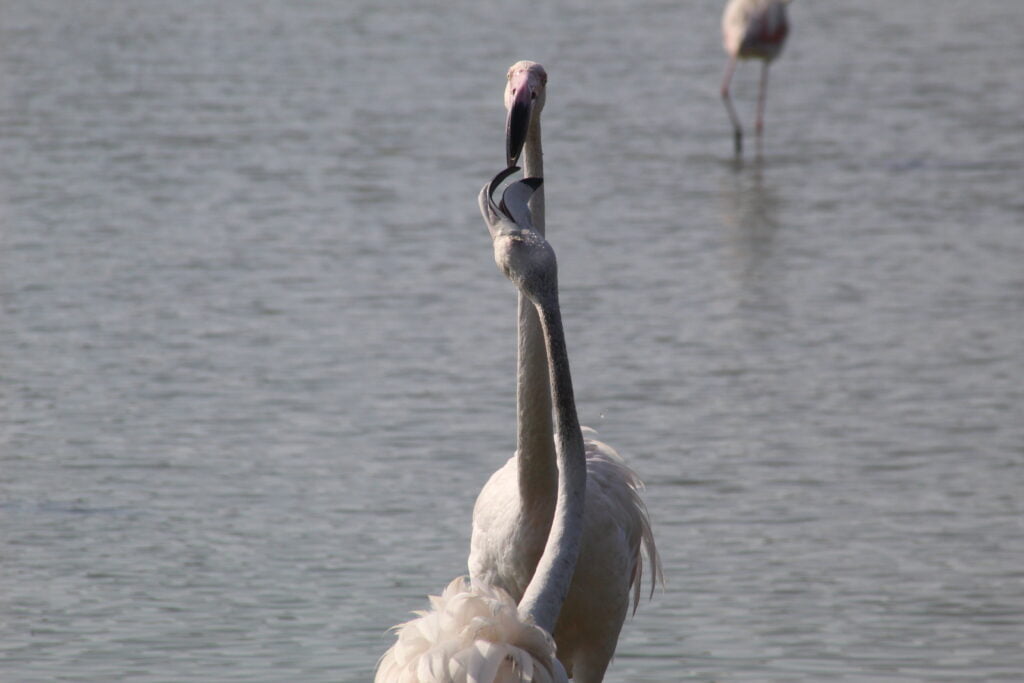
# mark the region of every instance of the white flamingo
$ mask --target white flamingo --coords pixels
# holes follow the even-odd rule
[[[468,587],[463,579],[455,579],[442,595],[430,598],[435,609],[397,627],[398,640],[379,662],[376,683],[473,683],[567,682],[566,673],[555,656],[555,648],[551,635],[570,584],[579,553],[587,481],[584,444],[575,408],[570,372],[559,308],[555,254],[544,238],[532,229],[527,201],[542,181],[533,178],[517,182],[506,190],[500,207],[494,203],[493,193],[502,180],[517,168],[501,171],[480,193],[479,205],[493,239],[495,262],[537,310],[547,353],[556,427],[557,502],[540,561],[519,605],[504,591],[476,580]]]
[[[742,128],[729,93],[729,86],[739,59],[758,59],[762,60],[755,131],[759,139],[762,134],[769,65],[782,52],[789,29],[785,6],[792,0],[730,0],[725,8],[722,19],[723,44],[729,58],[721,87],[721,95],[734,129],[735,150],[738,155],[742,150]]]
[[[639,495],[643,483],[612,448],[596,440],[586,439],[587,490],[581,551],[571,587],[554,631],[559,657],[570,676],[581,683],[601,682],[613,654],[632,597],[634,611],[639,601],[645,551],[651,568],[652,585],[661,578],[661,567],[646,510]],[[521,294],[519,301],[517,391],[517,453],[489,479],[478,497],[474,510],[469,568],[472,582],[498,586],[518,600],[526,591],[544,548],[558,496],[555,441],[542,322],[528,297]],[[540,64],[523,60],[510,67],[506,88],[508,164],[514,163],[522,150],[525,176],[539,177],[543,172],[539,117],[545,101],[547,74]],[[543,190],[537,192],[530,204],[536,234],[543,237]]]

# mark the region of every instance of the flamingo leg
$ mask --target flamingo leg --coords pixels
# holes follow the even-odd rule
[[[738,156],[742,151],[742,128],[737,114],[733,105],[729,90],[730,83],[737,65],[737,56],[730,56],[723,79],[721,87],[721,95],[734,129],[734,136],[735,152]]]
[[[762,69],[759,90],[756,126],[755,130],[757,136],[761,136],[763,129],[764,115],[767,92],[768,81],[769,61],[764,59]]]

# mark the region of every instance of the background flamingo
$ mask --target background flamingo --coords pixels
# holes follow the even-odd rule
[[[577,417],[559,306],[555,254],[546,241],[531,227],[527,199],[542,182],[538,179],[519,180],[504,192],[501,208],[493,201],[493,191],[516,168],[501,171],[479,194],[480,208],[492,236],[496,263],[537,310],[547,353],[557,432],[558,501],[541,559],[518,607],[505,591],[475,580],[470,587],[462,578],[454,580],[442,595],[430,598],[435,609],[397,627],[399,641],[381,658],[376,677],[377,683],[439,683],[473,681],[480,683],[530,681],[538,683],[567,681],[566,673],[556,658],[551,635],[570,584],[579,553],[587,480],[583,439]]]
[[[646,510],[638,494],[643,484],[612,448],[598,441],[586,439],[587,492],[580,560],[554,633],[560,659],[573,679],[586,683],[602,680],[613,653],[633,594],[633,609],[638,604],[643,570],[643,549],[651,566],[652,584],[661,578],[661,568]],[[525,594],[543,550],[556,502],[558,484],[546,354],[541,323],[533,306],[522,293],[519,300],[517,390],[517,448],[515,456],[493,475],[482,490],[475,505],[469,569],[473,581],[501,587],[517,600]],[[510,68],[505,92],[507,162],[511,164],[522,154],[526,175],[543,174],[540,117],[546,97],[547,73],[539,63],[521,60]],[[536,222],[534,234],[543,237],[544,197],[539,191],[529,205]]]
[[[785,8],[792,0],[730,0],[724,11],[722,19],[723,43],[729,58],[721,87],[721,95],[734,128],[735,151],[738,155],[742,150],[742,128],[731,99],[729,91],[730,83],[739,59],[762,59],[762,67],[759,90],[755,131],[758,136],[762,135],[769,65],[783,50],[789,27]]]

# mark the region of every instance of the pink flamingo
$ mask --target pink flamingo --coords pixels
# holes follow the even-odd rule
[[[792,0],[730,0],[725,9],[722,20],[723,43],[729,58],[721,87],[721,95],[734,128],[736,154],[741,154],[743,132],[729,93],[729,86],[739,59],[762,59],[762,65],[755,130],[759,140],[762,133],[769,64],[782,52],[788,33],[789,27],[785,7]]]

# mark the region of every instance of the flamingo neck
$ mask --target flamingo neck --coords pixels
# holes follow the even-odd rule
[[[518,325],[517,412],[517,448],[519,488],[525,514],[549,517],[555,500],[557,480],[556,456],[553,438],[552,405],[549,385],[548,360],[540,322],[533,304],[520,293]],[[539,520],[543,524],[548,520]]]
[[[523,152],[523,173],[525,178],[544,178],[544,173],[540,118],[538,114],[531,123],[527,135]],[[545,215],[544,186],[542,185],[532,196],[529,203],[533,227],[541,236],[545,236]]]
[[[549,383],[548,353],[536,307],[520,293],[518,305],[517,401],[517,442],[519,487],[524,515],[541,518],[529,520],[544,527],[550,518],[555,500],[558,474],[553,436],[551,393]],[[543,177],[543,159],[539,117],[531,123],[523,151],[524,177]],[[544,189],[542,185],[529,200],[533,228],[543,236],[545,231],[544,206]]]
[[[568,592],[579,553],[583,524],[584,505],[587,480],[584,445],[576,411],[567,351],[556,292],[549,296],[550,303],[537,305],[549,362],[549,373],[557,434],[556,457],[558,473],[556,502],[550,530],[545,547],[534,574],[519,604],[520,615],[531,620],[549,633],[553,633],[560,611]]]

